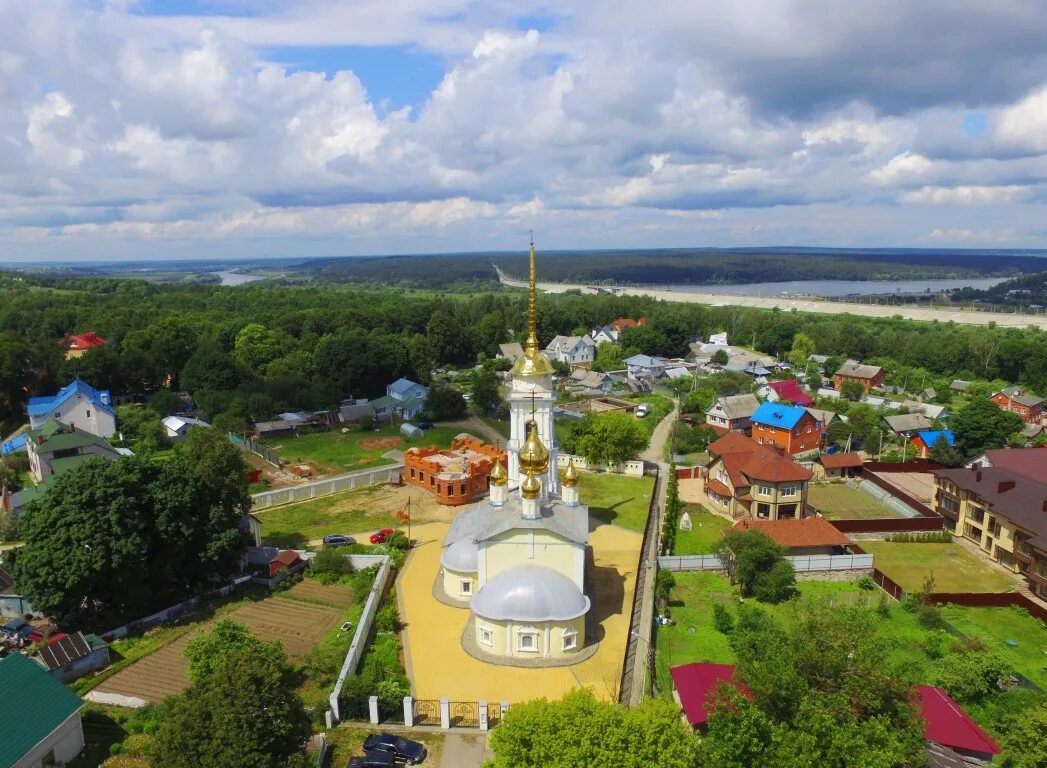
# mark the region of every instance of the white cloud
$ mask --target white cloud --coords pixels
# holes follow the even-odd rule
[[[1006,204],[1028,199],[1032,193],[1032,189],[1026,186],[1013,185],[995,187],[991,186],[925,187],[905,193],[902,197],[903,201],[909,203],[936,204],[979,205]]]
[[[62,92],[53,91],[47,94],[42,101],[29,110],[25,134],[35,154],[48,165],[65,166],[77,166],[84,158],[84,151],[69,140],[75,136],[76,128],[73,106]]]
[[[1036,152],[1047,152],[1047,88],[1032,93],[1014,105],[1002,110],[996,119],[995,136],[1002,144]]]
[[[925,157],[908,151],[895,156],[883,166],[869,173],[869,178],[880,185],[891,185],[899,182],[908,181],[925,176],[933,168],[933,163]]]

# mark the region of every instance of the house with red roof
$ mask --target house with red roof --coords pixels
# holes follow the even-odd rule
[[[736,518],[745,517],[763,519],[802,518],[806,504],[808,484],[813,472],[796,462],[776,446],[756,443],[737,432],[730,432],[707,446],[710,458],[703,471],[704,487],[710,506]]]
[[[849,452],[839,452],[834,454],[822,454],[815,461],[816,466],[821,466],[821,476],[827,479],[840,479],[857,475],[864,463],[859,453]]]
[[[786,380],[769,381],[766,385],[766,391],[762,393],[766,399],[772,402],[781,402],[804,407],[813,406],[815,402],[811,396],[803,390],[795,379],[784,379]]]
[[[742,531],[756,530],[764,534],[781,546],[789,550],[789,556],[803,556],[849,554],[853,542],[824,518],[817,515],[800,519],[756,520],[740,520],[734,525],[734,529]]]
[[[91,349],[105,346],[107,341],[92,331],[88,331],[81,334],[71,335],[66,338],[66,359],[78,358]]]
[[[620,334],[623,331],[629,328],[633,328],[647,325],[648,321],[646,317],[635,319],[621,317],[608,324]]]
[[[280,573],[296,566],[302,562],[300,555],[293,550],[281,550],[269,561],[268,568],[269,576],[274,577]]]
[[[676,702],[680,705],[689,724],[695,728],[705,728],[713,701],[713,697],[720,685],[725,683],[733,686],[743,695],[751,700],[752,694],[745,684],[735,678],[735,665],[706,663],[690,663],[670,668],[670,675],[673,682],[673,695]]]
[[[916,687],[916,695],[925,724],[924,737],[926,741],[939,745],[955,752],[962,756],[981,762],[988,762],[995,755],[1000,753],[1001,749],[987,733],[978,726],[962,708],[941,688],[924,685]]]

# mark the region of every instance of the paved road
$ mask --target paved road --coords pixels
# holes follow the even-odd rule
[[[485,756],[486,744],[486,736],[481,734],[466,734],[449,732],[445,739],[439,768],[480,768]]]
[[[856,303],[828,300],[741,296],[673,291],[636,287],[623,287],[622,295],[647,296],[667,301],[704,304],[716,306],[740,306],[767,309],[795,310],[805,312],[835,314],[847,313],[864,316],[890,318],[896,316],[911,320],[949,322],[971,325],[987,325],[992,322],[1001,327],[1036,327],[1047,331],[1047,316],[948,309],[935,309],[919,307]],[[574,289],[587,293],[597,293],[591,286],[563,283],[539,283],[538,287],[546,293],[560,293]],[[526,287],[526,282],[509,278],[497,268],[501,283],[515,287]]]

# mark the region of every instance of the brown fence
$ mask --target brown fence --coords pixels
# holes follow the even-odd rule
[[[931,593],[928,598],[935,603],[944,603],[970,607],[1005,607],[1016,606],[1026,609],[1034,617],[1047,624],[1047,609],[1035,602],[1024,594],[1016,593]]]
[[[941,469],[942,467],[936,463],[925,459],[917,459],[904,462],[868,462],[864,463],[862,468],[871,472],[883,472],[887,473],[896,472],[929,472],[933,470]]]
[[[682,468],[676,468],[676,476],[678,480],[687,479],[694,479],[700,477],[700,471],[703,467],[697,466]]]
[[[832,525],[843,533],[874,533],[939,531],[944,529],[944,521],[942,517],[934,516],[932,517],[891,518],[859,520],[828,520]]]
[[[871,473],[866,473],[863,467],[862,480],[869,482],[887,492],[911,507],[925,517],[939,517],[936,513],[922,501],[918,500],[900,488]]]

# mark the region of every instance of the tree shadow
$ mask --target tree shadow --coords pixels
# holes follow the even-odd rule
[[[610,566],[597,566],[594,561],[592,548],[588,547],[586,553],[586,592],[592,603],[590,615],[597,632],[595,639],[601,641],[605,633],[604,624],[609,617],[629,611],[625,603],[625,588],[626,576]]]
[[[614,524],[619,515],[618,508],[633,501],[633,497],[628,498],[622,499],[611,505],[607,506],[594,506],[590,505],[588,508],[589,516],[589,531],[591,532],[603,524]]]

